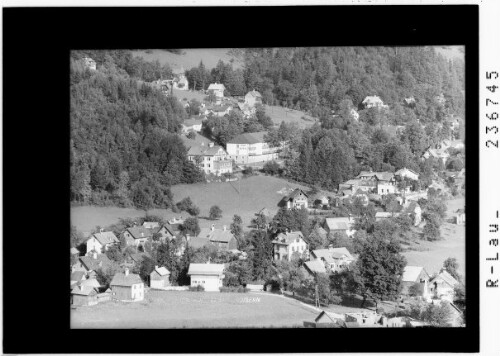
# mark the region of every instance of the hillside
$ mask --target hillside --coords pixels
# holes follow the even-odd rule
[[[224,62],[229,63],[233,60],[233,68],[236,69],[244,67],[242,61],[232,55],[228,54],[228,49],[182,49],[183,53],[181,55],[159,49],[154,50],[140,50],[132,51],[134,57],[141,57],[147,61],[154,61],[158,60],[161,64],[169,64],[174,71],[179,70],[183,67],[186,70],[199,65],[202,60],[207,69],[211,69],[216,67],[218,61],[221,60]]]
[[[459,60],[464,61],[465,57],[465,51],[463,46],[443,46],[439,47],[436,47],[436,51],[447,59],[450,60]]]

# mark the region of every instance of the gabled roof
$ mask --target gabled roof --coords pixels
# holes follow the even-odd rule
[[[130,257],[134,262],[138,263],[142,262],[142,259],[146,257],[149,257],[150,259],[150,255],[148,253],[144,252],[139,252],[137,253],[131,254]]]
[[[326,311],[323,311],[315,318],[315,322],[317,322],[324,316],[331,320],[331,321],[335,323],[338,319],[342,320],[344,319],[344,315],[330,312]]]
[[[213,147],[205,146],[191,146],[188,150],[188,155],[193,156],[214,156],[220,153],[222,154],[225,153],[225,152],[221,146],[214,145]],[[222,149],[223,152],[218,152]]]
[[[97,294],[97,292],[94,287],[88,286],[77,286],[72,289],[71,294],[88,296]]]
[[[322,261],[318,260],[309,260],[311,261],[306,261],[304,264],[309,271],[315,274],[318,273],[326,273],[326,269],[324,264]]]
[[[80,254],[79,250],[74,247],[71,247],[70,250],[70,254]]]
[[[293,231],[295,232],[290,232],[282,233],[278,234],[276,238],[272,241],[272,243],[276,243],[288,245],[293,242],[298,238],[305,240],[301,231]]]
[[[336,217],[334,218],[326,218],[325,221],[326,227],[327,225],[330,230],[349,230],[351,225],[354,223],[354,219],[350,219],[346,217]]]
[[[170,274],[170,272],[166,267],[162,266],[162,267],[155,266],[155,268],[152,273],[156,273],[161,276],[171,275]]]
[[[343,247],[340,248],[321,249],[313,250],[312,253],[318,258],[322,258],[326,260],[328,262],[335,262],[330,259],[338,259],[343,257],[344,256],[349,260],[354,260],[354,258],[350,253],[347,248]]]
[[[308,197],[308,196],[302,189],[298,188],[297,188],[291,192],[285,199],[286,200],[294,199],[295,198],[301,193],[306,197]]]
[[[112,243],[118,243],[119,241],[118,239],[112,231],[105,231],[93,234],[93,236],[102,246]]]
[[[84,271],[76,271],[72,273],[71,276],[70,280],[73,281],[82,281],[84,279],[85,273]]]
[[[320,236],[324,238],[326,238],[328,234],[328,233],[325,229],[320,226],[318,226],[310,233],[315,232]]]
[[[111,265],[111,261],[109,259],[106,255],[107,254],[97,254],[97,258],[95,260],[92,255],[90,256],[81,256],[79,259],[86,269],[90,271],[91,270],[96,270],[100,268],[104,270],[105,269],[110,265]]]
[[[229,144],[250,144],[263,143],[265,142],[264,137],[267,133],[266,131],[259,131],[261,132],[245,133],[241,134],[235,137],[227,142]]]
[[[209,85],[208,90],[225,90],[225,86],[222,84],[217,83],[213,83]]]
[[[405,167],[405,168],[400,169],[393,174],[397,175],[401,175],[407,172],[409,172],[413,174],[417,175],[419,174],[414,171]]]
[[[134,239],[148,238],[152,237],[152,231],[142,226],[136,226],[128,228],[127,229],[127,230]]]
[[[272,216],[271,212],[266,208],[264,208],[259,211],[258,215],[262,215],[266,217],[272,217]]]
[[[425,271],[423,267],[419,266],[406,266],[403,273],[402,280],[404,282],[416,282],[418,278],[422,271]]]
[[[376,212],[375,216],[376,220],[378,218],[382,219],[383,218],[389,218],[395,216],[393,217],[399,216],[399,213],[394,213],[394,214],[390,212],[382,212],[378,211],[380,212]]]
[[[459,284],[459,282],[445,270],[442,270],[439,274],[430,280],[430,282],[434,282],[436,279],[440,279],[450,286],[453,287],[458,284]]]
[[[100,283],[98,282],[96,278],[90,278],[85,280],[84,280],[80,282],[80,285],[86,286],[94,288],[98,288],[100,287]]]
[[[258,98],[261,98],[262,96],[259,92],[254,89],[254,90],[251,91],[246,94],[246,96],[250,96]]]
[[[131,286],[135,284],[138,284],[143,283],[139,275],[138,274],[128,273],[130,274],[126,275],[123,273],[116,273],[112,280],[110,284],[111,288],[113,286]]]
[[[204,263],[198,264],[200,263],[191,263],[188,270],[188,275],[214,275],[219,276],[223,274],[224,266],[224,264],[214,264],[208,263],[202,264]]]
[[[208,235],[208,239],[213,242],[223,242],[227,243],[231,241],[231,240],[235,238],[232,232],[228,229],[224,230],[219,229],[215,229],[210,231]],[[204,236],[199,236],[202,237]]]
[[[201,119],[189,118],[191,119],[187,119],[181,124],[185,126],[201,125],[203,122],[203,120]]]

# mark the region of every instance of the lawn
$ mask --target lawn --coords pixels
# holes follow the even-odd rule
[[[410,251],[403,253],[407,259],[409,265],[424,266],[428,273],[438,272],[441,267],[444,260],[449,257],[455,257],[459,264],[459,271],[463,274],[465,270],[465,226],[453,224],[446,222],[441,227],[441,234],[443,240],[433,242],[423,241],[419,241],[419,247],[420,251]],[[446,201],[448,218],[452,216],[452,212],[464,207],[465,202],[464,198],[460,198]]]
[[[173,95],[180,100],[183,100],[185,97],[189,102],[193,99],[195,99],[201,103],[204,102],[206,95],[197,91],[185,91],[181,90],[173,89]]]
[[[267,115],[270,116],[275,125],[279,125],[283,121],[290,123],[294,122],[298,124],[302,128],[306,128],[312,126],[315,122],[316,119],[305,113],[301,111],[288,109],[280,106],[272,106],[266,105],[265,110]],[[304,116],[306,120],[302,119]]]
[[[203,183],[187,185],[176,185],[171,188],[176,203],[188,195],[200,209],[200,217],[199,221],[201,227],[208,227],[214,222],[219,229],[222,225],[230,226],[234,213],[242,217],[244,226],[249,225],[255,213],[266,207],[274,215],[278,210],[278,203],[284,196],[277,192],[285,188],[306,188],[297,184],[290,183],[283,179],[267,176],[258,175],[229,183]],[[128,208],[83,206],[83,207],[71,207],[71,222],[79,231],[88,232],[96,226],[107,226],[118,222],[119,218],[144,216],[145,212],[140,210]],[[168,219],[178,216],[188,217],[187,213],[174,213],[169,209],[154,209],[147,212],[150,214],[159,215]],[[220,220],[212,221],[207,219],[211,205],[217,205],[223,210],[223,216]]]
[[[146,295],[144,301],[135,303],[109,302],[90,307],[81,307],[75,310],[71,310],[71,328],[79,328],[209,328],[260,327],[302,327],[304,321],[312,321],[318,314],[315,310],[302,304],[296,300],[275,295],[268,295],[261,293],[232,293],[165,291],[150,291]]]
[[[182,67],[186,70],[188,70],[199,65],[200,61],[203,61],[203,63],[208,70],[216,67],[218,61],[221,60],[228,64],[232,58],[234,60],[233,65],[233,69],[242,68],[243,64],[242,61],[227,53],[228,49],[221,48],[207,49],[199,48],[201,49],[183,49],[183,54],[180,55],[163,50],[160,49],[152,50],[148,53],[144,50],[139,50],[133,51],[133,55],[142,57],[147,61],[153,61],[158,60],[162,64],[168,63],[173,69],[179,69]]]

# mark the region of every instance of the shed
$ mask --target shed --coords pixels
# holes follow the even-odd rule
[[[155,266],[154,270],[151,272],[150,277],[150,287],[153,288],[161,288],[165,287],[170,286],[170,282],[169,277],[170,277],[170,273],[167,268],[163,267]]]
[[[188,274],[191,279],[191,286],[194,287],[200,285],[204,287],[205,291],[220,291],[220,287],[222,287],[222,281],[224,277],[225,277],[223,273],[224,269],[224,264],[213,264],[207,263],[205,264],[191,263],[189,267]]]

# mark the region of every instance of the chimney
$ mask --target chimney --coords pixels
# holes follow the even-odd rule
[[[223,231],[226,231],[226,225],[223,225]]]
[[[127,268],[125,268],[125,276],[128,276],[129,274],[129,269]]]
[[[79,286],[81,292],[82,291],[83,291],[84,286],[82,285]]]
[[[209,147],[214,147],[214,143],[213,142],[209,142],[208,146],[209,144]]]
[[[92,254],[93,259],[97,259],[97,252],[94,251]]]
[[[211,226],[211,231],[214,231],[215,230],[215,226],[213,223]]]

